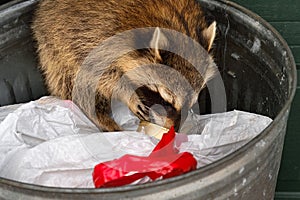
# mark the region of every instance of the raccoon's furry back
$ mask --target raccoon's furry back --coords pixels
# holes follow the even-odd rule
[[[38,43],[38,49],[40,57],[41,69],[45,72],[46,81],[50,91],[53,95],[57,95],[63,98],[71,98],[71,94],[74,78],[82,62],[92,49],[96,47],[103,40],[120,32],[137,28],[148,27],[160,27],[175,30],[185,34],[199,42],[205,49],[208,45],[207,41],[202,38],[200,33],[207,25],[204,20],[203,14],[199,8],[198,3],[194,0],[124,0],[120,1],[116,0],[42,0],[37,11],[33,25],[34,35]]]

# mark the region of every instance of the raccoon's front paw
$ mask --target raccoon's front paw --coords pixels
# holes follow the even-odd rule
[[[146,121],[150,121],[149,112],[149,107],[148,107],[141,102],[139,98],[135,97],[132,97],[130,101],[130,104],[128,106],[131,111],[141,120]]]
[[[148,121],[150,120],[149,113],[149,108],[145,105],[141,103],[139,103],[138,105],[137,103],[136,109],[136,111],[137,109],[136,114],[141,120]]]

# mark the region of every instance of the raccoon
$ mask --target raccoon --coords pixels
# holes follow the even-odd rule
[[[97,83],[93,85],[95,94],[87,98],[93,99],[90,103],[83,92],[75,101],[82,109],[95,123],[102,131],[115,131],[122,130],[111,116],[112,109],[111,105],[112,99],[120,100],[141,120],[151,122],[169,128],[174,125],[177,131],[181,123],[186,118],[187,112],[196,102],[200,92],[205,86],[206,82],[214,76],[215,71],[213,57],[209,54],[216,34],[216,21],[208,24],[198,1],[194,0],[97,0],[41,0],[35,12],[32,27],[34,37],[36,41],[40,64],[40,68],[43,74],[50,93],[63,99],[74,99],[75,84],[84,86],[88,80]],[[173,30],[186,36],[201,45],[206,52],[195,58],[197,62],[201,61],[201,66],[196,67],[190,62],[178,54],[166,50],[168,46],[172,46],[177,41],[183,48],[185,43],[179,39],[174,38],[164,30]],[[118,34],[128,31],[151,27],[144,37],[132,35],[126,45],[131,46],[132,51],[127,52],[105,65],[105,60],[122,50],[122,41],[115,41],[110,47],[102,47],[101,52],[105,52],[106,58],[97,55],[97,50],[90,62],[85,62],[87,58],[101,43]],[[101,75],[95,73],[90,76],[84,77],[80,83],[75,83],[81,68],[86,63],[102,70]],[[135,49],[136,40],[150,45],[148,48]],[[204,73],[199,73],[199,68],[203,69]],[[168,71],[166,67],[160,67],[165,66],[172,70]],[[89,105],[93,109],[88,109]],[[95,109],[95,114],[91,113]]]

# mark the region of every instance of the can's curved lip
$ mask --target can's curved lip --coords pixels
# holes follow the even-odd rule
[[[296,91],[297,79],[295,62],[291,51],[287,43],[277,31],[277,30],[268,23],[258,15],[239,5],[235,3],[229,1],[223,0],[199,0],[203,2],[208,2],[217,6],[222,6],[227,8],[225,9],[234,9],[258,21],[267,29],[271,31],[275,38],[279,40],[287,52],[287,56],[290,60],[291,66],[291,77],[289,77],[291,80],[291,89],[290,94],[283,107],[279,113],[270,125],[260,134],[255,138],[235,152],[213,163],[201,168],[183,175],[167,179],[144,184],[140,185],[129,186],[125,186],[114,188],[101,188],[97,189],[93,188],[62,188],[50,187],[42,186],[19,182],[3,178],[0,178],[0,184],[8,185],[14,187],[42,192],[71,194],[99,194],[121,192],[125,192],[142,189],[163,185],[189,178],[197,176],[200,177],[202,173],[212,169],[221,164],[228,162],[246,151],[250,148],[255,146],[256,143],[269,134],[272,129],[286,114],[290,107]],[[36,4],[37,0],[34,1]]]

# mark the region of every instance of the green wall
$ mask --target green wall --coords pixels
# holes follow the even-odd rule
[[[289,121],[287,130],[288,129],[286,137],[282,161],[276,189],[276,199],[300,199],[300,0],[231,0],[234,2],[245,7],[259,15],[272,25],[278,30],[288,43],[294,55],[298,71],[298,81],[297,92],[293,103]]]

